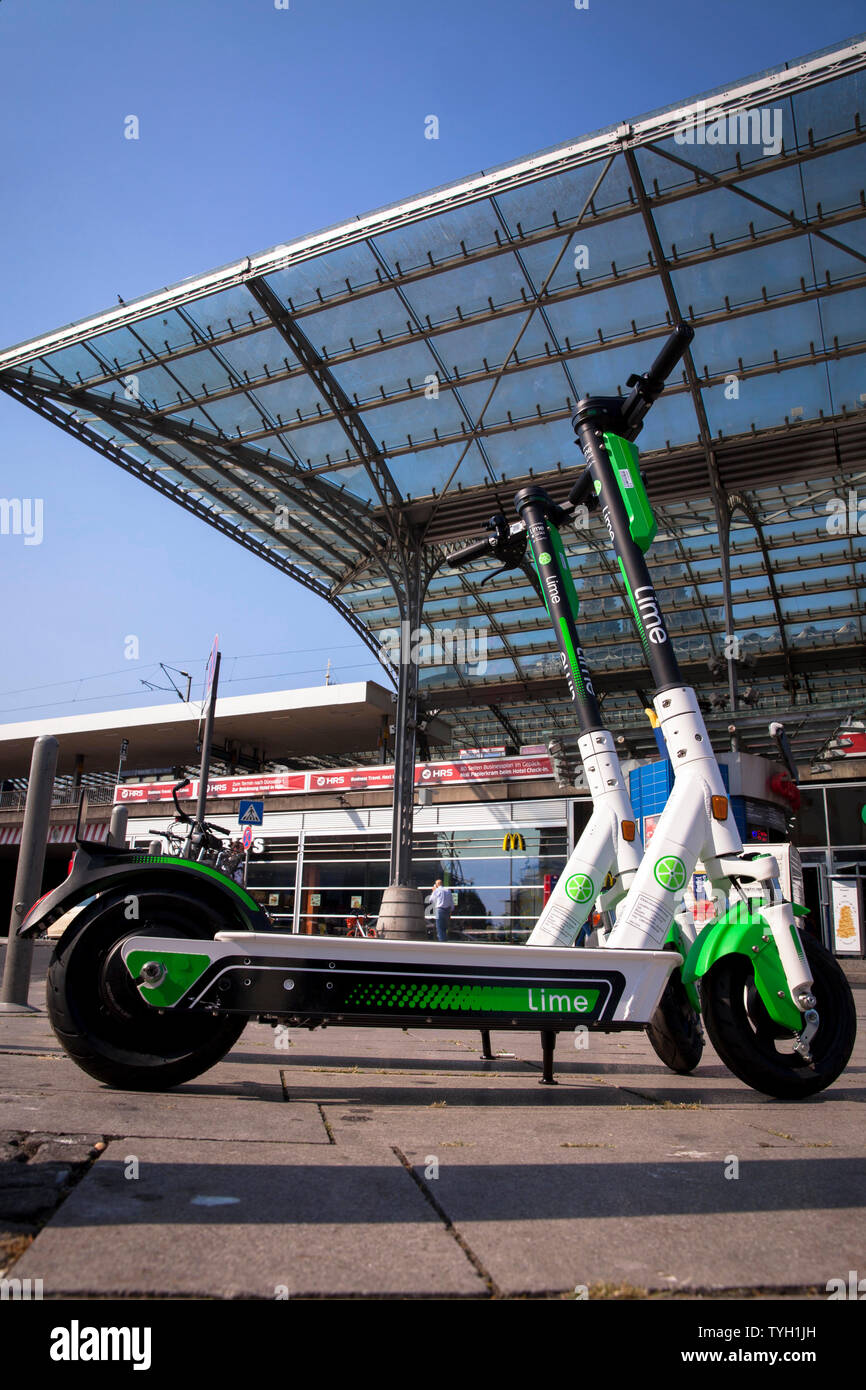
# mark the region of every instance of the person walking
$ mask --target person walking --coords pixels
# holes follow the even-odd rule
[[[447,934],[454,903],[450,889],[443,886],[441,879],[437,879],[434,884],[431,900],[435,915],[437,938],[441,943],[447,941]]]

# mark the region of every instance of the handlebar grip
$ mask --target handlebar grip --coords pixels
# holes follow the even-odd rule
[[[207,822],[203,822],[203,828],[222,835],[228,836],[232,833],[223,827]]]
[[[484,557],[494,559],[492,547],[495,537],[489,536],[481,541],[473,543],[454,552],[446,558],[448,566],[454,568],[469,563],[473,560]]]
[[[694,330],[689,324],[680,323],[674,329],[662,348],[647,374],[649,379],[660,384],[664,383],[679,362],[694,337]]]

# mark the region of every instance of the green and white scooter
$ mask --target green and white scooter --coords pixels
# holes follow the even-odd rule
[[[623,826],[630,806],[607,731],[587,728],[580,744],[608,822],[597,832],[612,845],[585,861],[592,887],[567,891],[572,865],[538,924],[544,941],[563,927],[560,910],[583,922],[588,907],[576,899],[602,886],[599,866],[614,848],[619,890],[627,888],[605,946],[591,949],[545,944],[510,945],[316,937],[277,933],[250,894],[213,866],[79,842],[69,878],[32,908],[20,929],[25,935],[45,930],[62,917],[69,924],[57,942],[48,973],[48,1012],[56,1034],[78,1066],[114,1087],[161,1090],[198,1076],[227,1053],[250,1018],[301,1027],[367,1025],[541,1032],[549,1080],[555,1035],[578,1026],[604,1031],[643,1029],[654,1020],[670,979],[680,969],[690,1006],[702,1011],[713,1044],[732,1071],[754,1088],[776,1096],[801,1099],[833,1083],[848,1062],[856,1027],[850,988],[836,961],[810,936],[801,941],[790,905],[781,898],[774,860],[745,857],[693,691],[683,686],[639,544],[631,537],[629,508],[639,506],[636,452],[630,442],[692,335],[681,327],[627,399],[595,398],[580,402],[574,421],[587,462],[561,520],[585,498],[597,498],[617,553],[657,691],[655,705],[677,779],[647,854],[635,862]],[[685,884],[700,855],[715,886],[740,895],[736,906],[689,944],[666,950]],[[550,583],[569,569],[551,534],[551,545],[534,553],[570,679],[588,693],[567,605],[556,599]],[[558,523],[534,488],[516,498],[528,536],[544,515]]]
[[[579,601],[557,523],[576,521],[575,503],[560,506],[539,486],[520,491],[514,501],[522,519],[510,524],[502,513],[492,516],[488,536],[449,555],[449,564],[454,568],[484,558],[497,560],[503,569],[522,565],[527,539],[532,551],[537,588],[551,620],[579,731],[578,746],[592,802],[592,813],[527,941],[527,946],[571,947],[593,909],[613,915],[631,887],[643,856],[641,837],[613,737],[606,729],[577,626]],[[662,948],[680,953],[646,1033],[660,1059],[675,1072],[688,1073],[698,1065],[703,1051],[703,1033],[698,1015],[684,989],[679,966],[697,940],[692,916],[681,899],[669,923]],[[632,507],[631,533],[643,550],[649,547],[657,528],[638,472],[634,484],[620,481],[625,498],[640,497],[640,505]]]
[[[734,900],[734,906],[702,932],[683,965],[683,981],[692,1004],[702,1010],[711,1041],[730,1070],[756,1089],[793,1100],[814,1093],[834,1081],[849,1059],[857,1027],[851,988],[837,961],[812,934],[800,935],[795,918],[808,912],[786,901],[780,888],[778,865],[771,856],[745,853],[694,690],[683,683],[644,556],[646,534],[654,525],[639,473],[635,440],[646,414],[693,337],[693,330],[683,323],[674,330],[649,372],[629,379],[629,397],[591,397],[579,402],[573,423],[587,466],[571,493],[571,503],[594,499],[604,519],[627,593],[629,606],[656,691],[653,704],[674,772],[674,786],[648,848],[620,906],[606,949],[654,949],[669,939],[671,919],[699,858],[714,889]]]

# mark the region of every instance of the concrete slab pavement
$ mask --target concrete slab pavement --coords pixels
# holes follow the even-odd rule
[[[478,1034],[341,1028],[283,1033],[252,1023],[228,1058],[197,1080],[164,1095],[110,1091],[65,1059],[42,1015],[0,1018],[0,1126],[9,1140],[0,1169],[0,1229],[6,1217],[8,1274],[42,1280],[46,1297],[381,1298],[573,1297],[577,1285],[599,1298],[626,1287],[657,1296],[722,1296],[737,1288],[775,1296],[826,1297],[827,1280],[866,1270],[866,1166],[863,1117],[866,1098],[866,988],[854,990],[862,1026],[850,1067],[833,1088],[798,1106],[760,1096],[732,1077],[709,1047],[694,1077],[678,1077],[662,1068],[643,1034],[592,1035],[580,1051],[563,1035],[557,1048],[557,1087],[540,1086],[541,1053],[537,1035],[493,1034],[495,1061],[482,1060]],[[52,1191],[37,1177],[34,1135],[64,1139],[78,1159]],[[41,1003],[38,970],[30,1000]]]

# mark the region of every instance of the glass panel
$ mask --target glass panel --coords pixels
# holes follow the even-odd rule
[[[481,325],[468,325],[458,331],[449,331],[435,337],[437,349],[450,375],[464,377],[476,371],[497,369],[505,359],[530,313],[530,305]],[[521,361],[543,356],[546,332],[541,316],[534,312],[521,338],[517,354]],[[485,357],[489,367],[483,366]]]
[[[318,289],[323,299],[346,293],[346,277],[354,287],[377,282],[377,264],[369,248],[363,243],[355,243],[321,253],[267,277],[267,283],[288,307],[305,305],[319,300]]]
[[[298,410],[304,420],[310,417],[317,420],[317,406],[330,413],[331,407],[318,390],[312,379],[305,374],[296,376],[290,381],[274,384],[258,384],[252,394],[254,400],[276,420],[279,415],[286,421],[296,421]],[[285,437],[291,439],[292,431],[288,430]]]
[[[834,211],[855,206],[859,203],[858,193],[863,184],[863,150],[861,146],[822,155],[821,159],[804,161],[801,166],[806,205],[809,217],[816,216],[819,202],[825,215]],[[844,229],[839,229],[842,233],[839,239],[845,240]]]
[[[672,269],[672,278],[678,301],[689,318],[719,310],[725,306],[726,299],[734,306],[759,301],[765,288],[769,297],[799,291],[801,277],[809,287],[815,282],[808,238],[800,236],[768,246],[758,246],[738,253],[735,257],[718,256],[696,265]],[[704,337],[716,333],[714,326],[705,330],[695,347],[697,352]]]
[[[866,288],[828,296],[822,301],[822,316],[826,343],[831,344],[836,337],[840,344],[854,343],[862,345],[863,335],[863,325],[866,320]],[[863,365],[862,356],[858,354],[861,373]]]
[[[380,387],[388,394],[407,389],[407,378],[417,391],[419,402],[424,399],[425,379],[432,374],[439,378],[439,367],[429,348],[419,340],[395,348],[358,355],[334,365],[332,370],[347,394],[356,395],[362,403],[380,397]]]
[[[282,335],[274,328],[266,327],[257,332],[246,334],[220,346],[217,350],[219,354],[233,370],[240,374],[246,371],[253,377],[263,376],[265,364],[271,372],[286,372],[286,359],[291,367],[298,366],[298,359]]]
[[[866,220],[848,222],[831,230],[830,235],[842,245],[837,247],[817,236],[810,237],[815,264],[815,274],[819,282],[823,282],[828,271],[833,282],[853,275],[858,276],[863,274],[863,262],[857,256],[853,256],[843,247],[850,247],[862,256],[866,254]]]
[[[561,462],[568,468],[578,468],[581,457],[577,449],[569,420],[565,418],[544,424],[540,423],[491,435],[485,441],[485,448],[497,477],[504,474],[506,479],[526,476],[531,468],[536,472],[545,472],[554,468]],[[512,513],[512,499],[506,495],[506,515]],[[491,412],[497,402],[495,396],[491,406]]]
[[[56,374],[65,380],[74,381],[80,378],[83,382],[93,377],[103,375],[103,369],[92,353],[82,344],[77,344],[37,360],[33,364],[36,375],[44,375],[47,367],[47,376],[52,377]],[[22,372],[26,371],[26,367],[17,369]]]
[[[376,237],[376,245],[391,269],[396,271],[398,262],[403,273],[429,264],[428,251],[435,264],[462,253],[461,240],[469,251],[490,247],[496,243],[495,231],[502,234],[501,225],[487,199],[425,219],[421,222],[389,231]]]
[[[564,409],[570,387],[560,364],[546,364],[543,360],[525,371],[509,368],[499,381],[484,417],[487,424],[504,421],[510,411],[515,419],[521,419],[536,412],[536,407],[540,406],[543,412]],[[477,422],[491,389],[492,381],[488,379],[482,382],[460,385],[460,397],[465,404],[472,422]]]
[[[184,313],[198,329],[215,334],[221,334],[241,325],[248,326],[253,321],[267,322],[267,318],[258,302],[254,299],[245,285],[238,285],[196,301],[184,309]],[[151,335],[158,341],[167,334],[159,332],[165,326],[161,319],[146,321],[146,337]],[[187,341],[190,336],[189,327],[184,324],[185,338],[177,341]]]
[[[553,211],[560,221],[572,221],[579,216],[604,164],[600,162],[579,166],[563,174],[559,174],[504,192],[498,196],[497,201],[509,225],[516,231],[518,221],[525,232],[553,225]],[[551,255],[549,265],[556,258]]]
[[[769,372],[741,382],[734,381],[737,369],[735,362],[722,370],[733,374],[728,383],[701,389],[711,433],[728,436],[747,432],[754,426],[758,428],[782,424],[796,407],[802,411],[801,419],[816,419],[820,412],[831,413],[832,409],[827,383],[827,374],[824,365],[796,368],[776,373]],[[757,320],[746,320],[753,323],[753,343],[762,341],[767,345],[779,340],[777,336],[761,339],[760,320],[768,316],[757,316]],[[750,350],[748,338],[742,335],[739,345],[744,353]],[[782,342],[787,352],[793,345],[783,337]],[[738,396],[731,397],[731,391],[738,391]]]
[[[462,432],[464,417],[452,392],[446,389],[435,399],[425,399],[422,393],[400,402],[369,409],[364,416],[364,421],[373,436],[389,447],[398,448],[410,442],[409,435],[420,442],[433,439],[434,427],[445,437]]]
[[[832,396],[832,408],[834,413],[841,412],[843,408],[850,410],[862,410],[866,403],[866,365],[863,353],[838,361],[832,361],[827,364]]]
[[[591,287],[593,280],[605,280],[616,274],[638,267],[647,267],[649,262],[649,245],[645,224],[639,214],[609,219],[596,226],[591,219],[587,219],[570,234],[568,246],[548,287],[550,293],[575,287],[581,283]],[[528,271],[538,289],[545,282],[562,250],[563,241],[527,247],[522,254]]]
[[[803,200],[798,168],[792,167],[745,181],[744,188],[779,209],[778,213],[765,209],[726,187],[695,194],[694,199],[679,200],[653,209],[653,216],[666,259],[672,257],[674,246],[679,256],[708,247],[711,230],[718,245],[749,237],[751,224],[757,233],[790,225],[784,213],[793,210],[797,216],[803,217]],[[685,157],[700,167],[707,167],[705,148],[696,157],[686,148]],[[737,273],[732,266],[732,279]]]
[[[393,337],[406,335],[408,316],[405,306],[394,290],[384,290],[303,316],[300,322],[301,329],[317,349],[325,348],[329,355],[351,350],[353,342],[359,348],[379,340],[379,335],[386,340]]]
[[[505,304],[521,303],[530,291],[516,258],[512,257],[487,259],[410,283],[403,292],[422,323],[428,315],[432,324],[459,322],[458,307],[464,316],[489,309],[488,297],[495,307]],[[404,328],[406,314],[403,310]]]
[[[408,452],[399,456],[389,458],[388,466],[405,499],[430,496],[434,488],[439,492],[445,486],[465,447],[465,441],[455,444]],[[463,460],[451,486],[455,487],[458,479],[463,486],[472,486],[482,483],[489,475],[477,446],[473,444]]]

